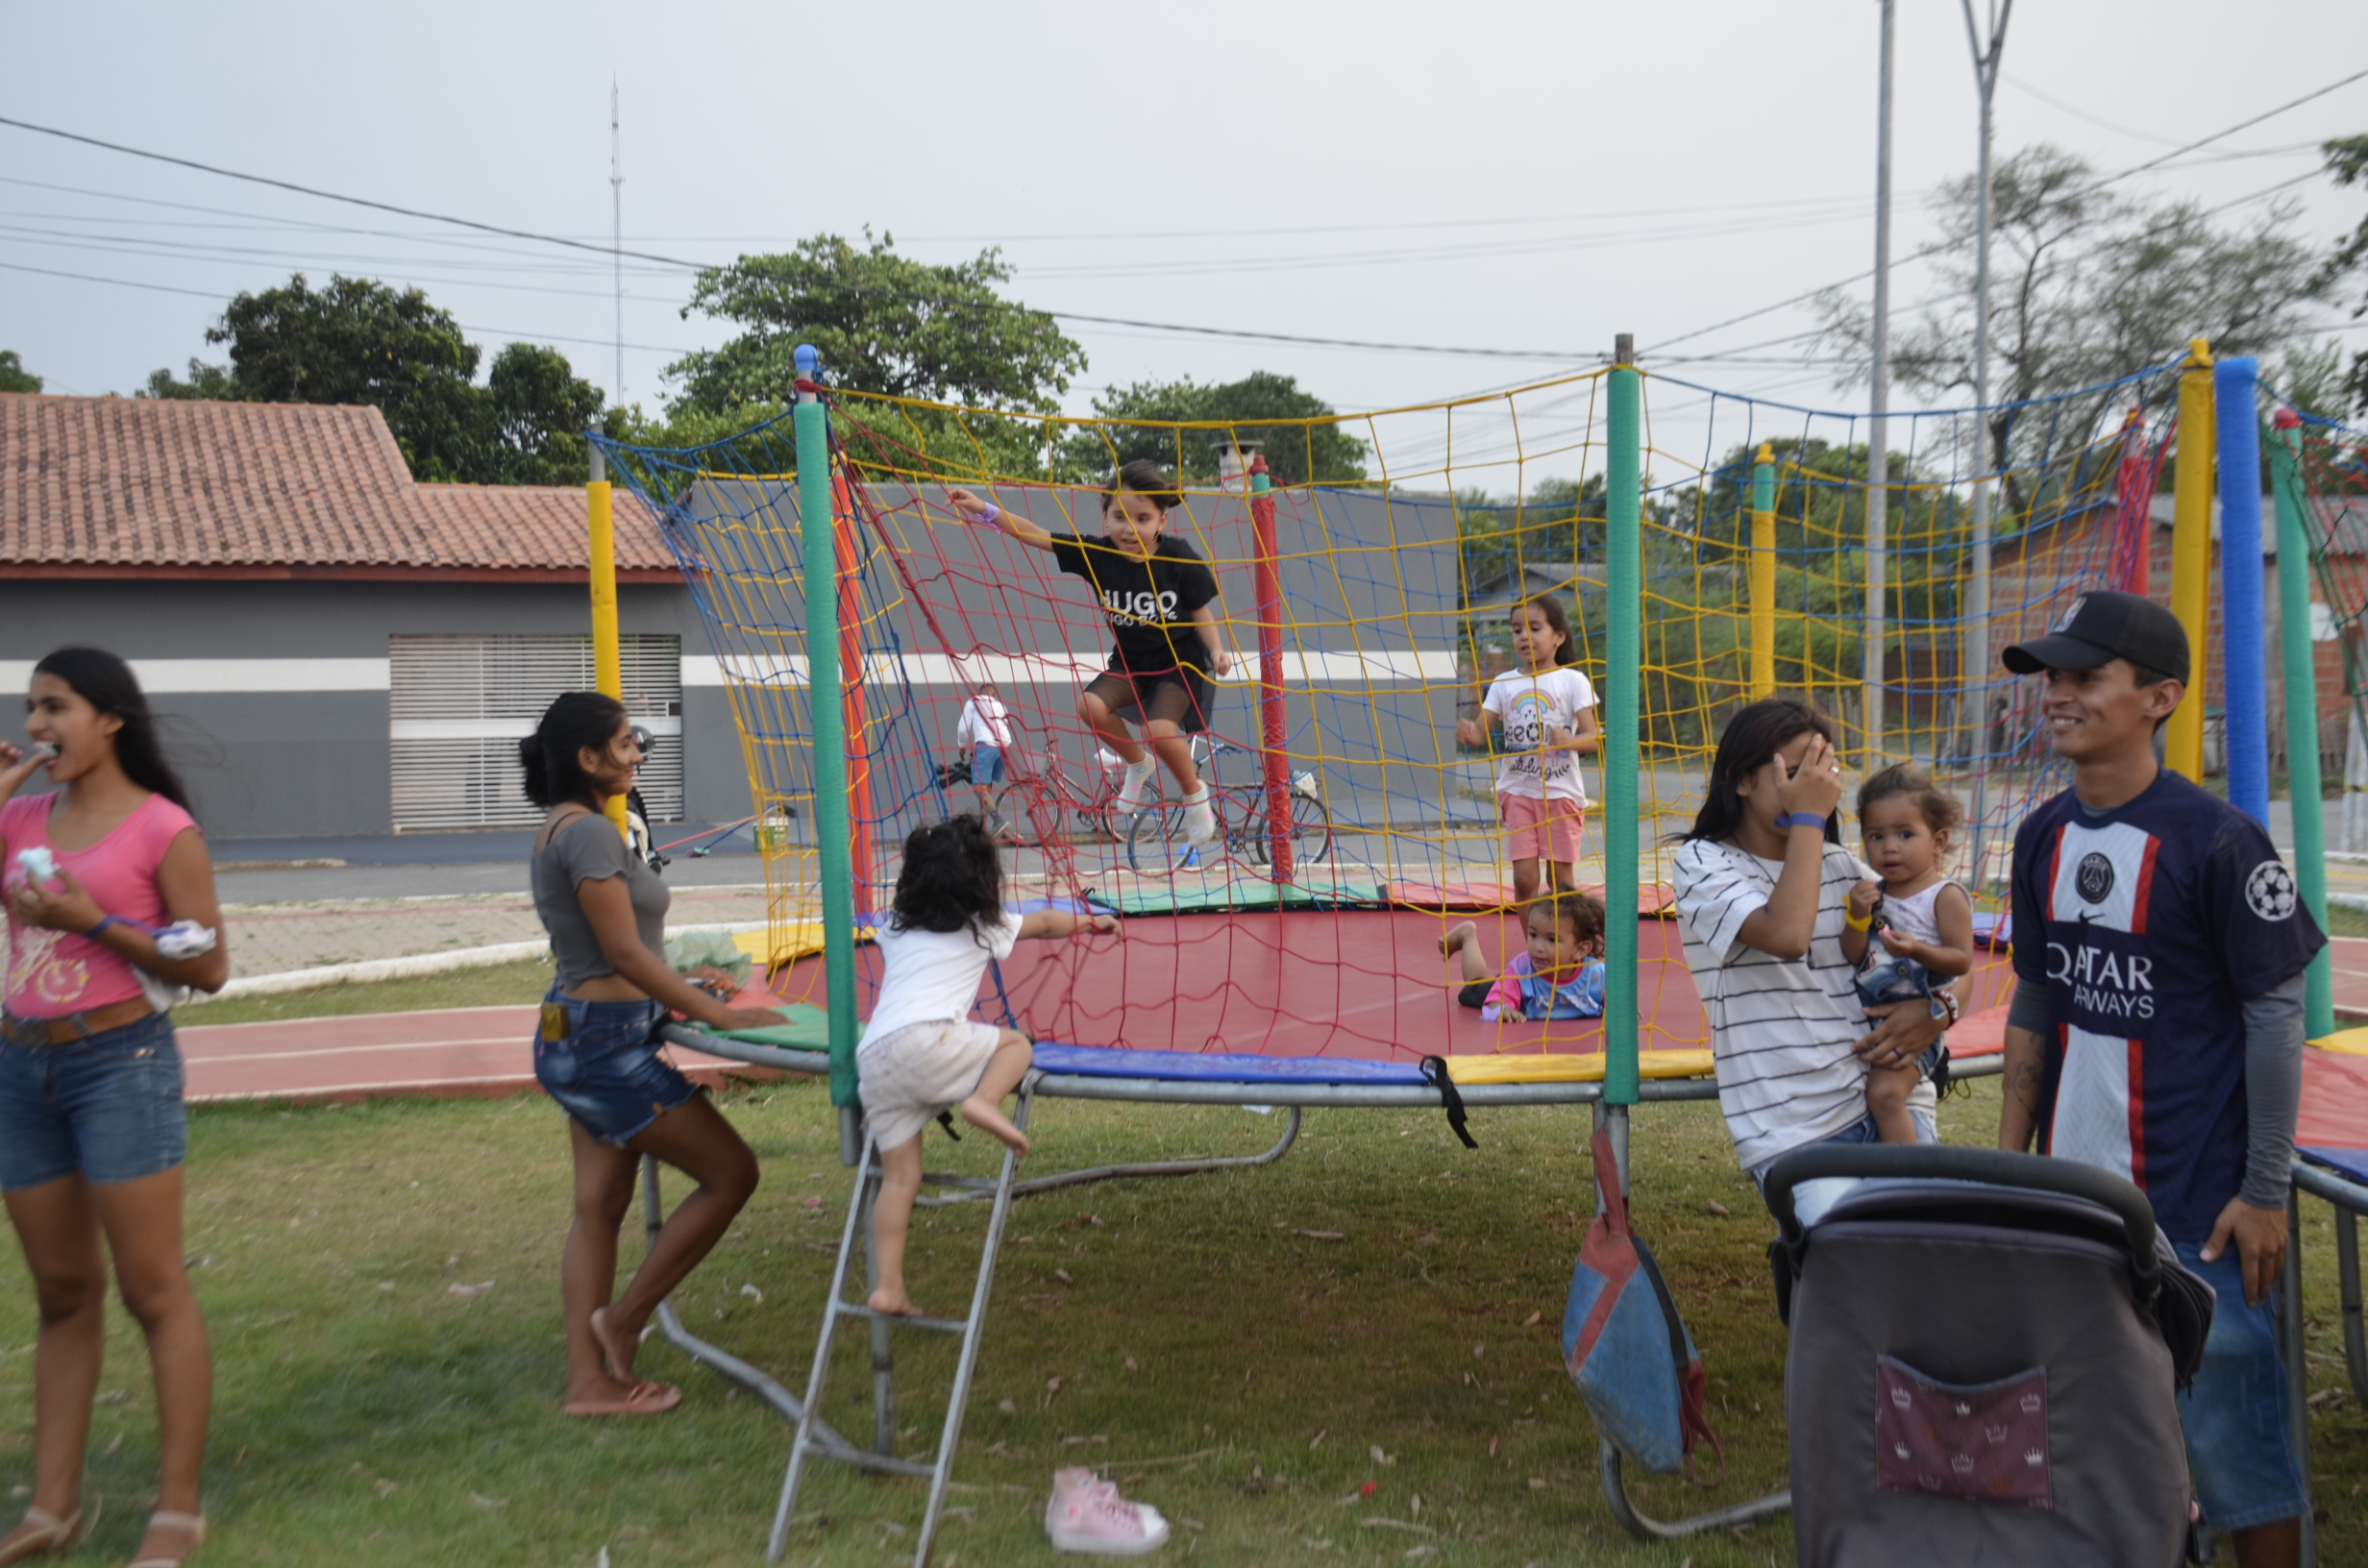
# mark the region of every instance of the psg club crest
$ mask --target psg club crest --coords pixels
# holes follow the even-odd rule
[[[2094,905],[2103,903],[2111,893],[2115,880],[2114,869],[2110,858],[2102,852],[2092,851],[2084,856],[2076,868],[2075,878],[2076,890],[2084,902]]]

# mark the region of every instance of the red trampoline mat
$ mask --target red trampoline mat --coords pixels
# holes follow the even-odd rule
[[[1032,1040],[1142,1049],[1411,1061],[1426,1055],[1600,1052],[1604,1034],[1601,1020],[1486,1022],[1448,996],[1440,938],[1465,916],[1396,910],[1268,910],[1129,918],[1119,936],[1023,942],[999,968],[1014,1017]],[[1641,1044],[1647,1049],[1707,1048],[1709,1032],[1674,921],[1639,920]],[[1521,930],[1510,913],[1477,916],[1483,952],[1492,965],[1521,947]],[[773,987],[784,999],[821,1001],[824,990],[822,959],[796,963]],[[1976,1007],[1986,1005],[2007,972],[2004,959],[1984,953],[1977,961]],[[858,949],[859,1015],[870,1015],[878,972],[877,949]],[[978,1012],[999,1017],[991,970]]]
[[[1018,1026],[1037,1041],[1138,1048],[1410,1061],[1424,1055],[1601,1051],[1601,1020],[1488,1023],[1448,997],[1440,940],[1462,917],[1414,911],[1261,910],[1129,918],[1119,935],[1023,942],[999,970]],[[1706,1043],[1703,1016],[1673,924],[1647,920],[1637,925],[1646,986],[1640,999],[1646,1049]],[[822,960],[802,959],[773,984],[782,997],[820,1001],[824,988]],[[1478,916],[1483,951],[1492,960],[1520,949],[1520,927],[1509,915]],[[869,1016],[878,972],[877,949],[858,949],[859,1013]],[[992,970],[981,994],[980,1015],[998,1016]]]

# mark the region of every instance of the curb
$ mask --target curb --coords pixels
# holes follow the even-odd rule
[[[475,968],[491,967],[531,959],[548,959],[549,943],[547,938],[430,953],[314,967],[267,974],[233,978],[210,999],[222,999],[434,974]],[[667,926],[664,931],[669,939],[688,934],[741,934],[767,929],[766,920]]]

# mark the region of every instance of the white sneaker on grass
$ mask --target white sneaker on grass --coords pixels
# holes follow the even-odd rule
[[[1057,1471],[1045,1520],[1049,1540],[1055,1551],[1115,1556],[1144,1556],[1165,1545],[1171,1527],[1154,1507],[1121,1499],[1115,1484],[1079,1466]]]
[[[1157,764],[1155,759],[1147,755],[1142,761],[1124,766],[1122,777],[1122,786],[1115,802],[1117,809],[1129,813],[1140,811],[1145,804]]]

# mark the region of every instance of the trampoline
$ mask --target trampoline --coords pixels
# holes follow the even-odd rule
[[[1336,484],[1309,467],[1316,420],[1253,431],[1285,469],[1279,479],[1242,431],[978,411],[821,390],[806,348],[793,413],[706,448],[670,452],[594,443],[654,506],[689,584],[745,748],[773,908],[764,960],[773,993],[803,1009],[789,1025],[738,1038],[669,1031],[703,1053],[829,1079],[846,1160],[859,1176],[804,1396],[690,1335],[669,1308],[658,1320],[676,1345],[758,1392],[798,1426],[768,1553],[779,1557],[802,1468],[813,1457],[930,1482],[913,1561],[925,1565],[941,1517],[1005,1218],[1016,1196],[1085,1181],[1186,1174],[1283,1159],[1309,1110],[1392,1107],[1442,1112],[1469,1141],[1471,1115],[1499,1105],[1588,1105],[1625,1175],[1633,1106],[1716,1098],[1706,1020],[1667,909],[1666,836],[1685,822],[1721,714],[1774,683],[1858,688],[1820,663],[1857,634],[1858,535],[1840,520],[1851,480],[1788,461],[1779,501],[1773,458],[1719,458],[1716,442],[1764,441],[1761,421],[1798,423],[1801,451],[1850,448],[1849,420],[1809,441],[1826,416],[1714,397],[1699,465],[1658,444],[1653,464],[1682,477],[1647,485],[1642,377],[1623,337],[1612,367],[1535,387],[1355,419],[1384,478]],[[963,1339],[935,1458],[898,1457],[892,1325],[842,1296],[877,1173],[855,1094],[854,1043],[877,973],[862,930],[884,900],[904,833],[953,810],[941,767],[953,712],[984,680],[996,681],[1019,732],[1007,754],[1020,821],[1036,823],[1099,768],[1073,697],[1108,649],[1100,601],[997,527],[971,527],[946,504],[952,484],[991,493],[1003,517],[1059,532],[1091,527],[1101,498],[1079,475],[1141,449],[1173,465],[1182,501],[1168,527],[1212,565],[1240,669],[1219,686],[1209,727],[1255,779],[1220,779],[1223,866],[1176,859],[1147,876],[1139,835],[1040,832],[1014,859],[1015,897],[1117,912],[1121,935],[1024,946],[995,968],[977,1014],[1037,1042],[1018,1115],[1048,1097],[1272,1107],[1288,1112],[1274,1145],[1255,1155],[1098,1167],[1026,1180],[929,1177],[950,1200],[993,1203],[969,1317],[904,1324]],[[1521,944],[1494,792],[1498,752],[1461,742],[1458,725],[1497,669],[1504,596],[1536,591],[1542,567],[1573,609],[1581,662],[1601,675],[1600,787],[1572,875],[1608,906],[1606,1016],[1595,1020],[1487,1022],[1453,1000],[1439,942],[1453,922],[1473,919],[1492,973]],[[2051,622],[2070,596],[2115,579],[2122,552],[2097,523],[2122,489],[2139,496],[2122,447],[2074,416],[2047,426],[2033,456],[2027,597],[2004,614]],[[1961,571],[1955,434],[1931,446],[1931,477],[1899,487],[1894,551]],[[1861,746],[1957,759],[1984,704],[1915,674],[1897,701],[1898,727]],[[868,1445],[831,1431],[818,1413],[835,1333],[868,1321],[875,1431]],[[1783,1511],[1785,1493],[1669,1524],[1638,1513],[1609,1445],[1599,1448],[1608,1503],[1634,1535],[1690,1535]],[[1970,875],[1985,881],[2017,814],[1976,739]],[[1908,671],[1943,670],[1967,627],[1939,618],[1894,625]],[[1602,478],[1598,498],[1522,503],[1525,465],[1561,461]],[[2006,961],[1995,939],[1978,959],[1973,1008],[2004,1000]],[[1332,830],[1296,864],[1292,802],[1314,798]],[[2008,757],[2013,789],[2053,791],[2048,761]],[[1746,536],[1800,603],[1738,566]],[[1513,504],[1475,513],[1468,482],[1512,488]],[[1997,1070],[1965,1020],[1962,1076]],[[2168,380],[2127,382],[2130,397],[2158,402]],[[644,1188],[653,1225],[660,1211],[654,1166]]]

